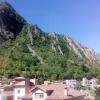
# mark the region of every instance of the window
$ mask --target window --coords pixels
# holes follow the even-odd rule
[[[35,93],[35,98],[38,99],[43,99],[44,98],[44,94],[42,93]]]
[[[21,100],[20,97],[17,97],[17,100]]]
[[[17,93],[20,94],[20,90],[17,90]]]

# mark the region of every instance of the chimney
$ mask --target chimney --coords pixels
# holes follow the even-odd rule
[[[64,89],[64,95],[67,96],[68,96],[68,88],[65,84]]]
[[[31,79],[27,78],[25,80],[25,94],[29,93],[30,87],[30,80]]]
[[[30,80],[31,79],[27,78],[25,80],[25,86],[30,86]]]

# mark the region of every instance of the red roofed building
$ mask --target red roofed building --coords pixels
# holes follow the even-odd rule
[[[87,96],[86,95],[85,100],[96,100],[95,97],[96,96]]]
[[[73,89],[73,90],[69,88],[67,88],[65,84],[61,83],[50,83],[52,84],[47,84],[39,85],[35,86],[31,91],[32,91],[32,100],[83,100],[84,99],[84,95],[80,92],[76,90]]]
[[[9,85],[5,85],[1,86],[0,90],[1,90],[0,96],[0,100],[84,100],[84,94],[83,94],[79,91],[75,90],[71,88],[66,85],[66,82],[61,81],[57,82],[54,82],[52,83],[48,81],[44,82],[44,84],[40,85],[34,85],[34,80],[31,80],[27,78],[19,77],[20,78],[16,78],[14,84]]]
[[[13,100],[13,92],[8,91],[4,91],[6,92],[0,93],[0,100]]]
[[[15,79],[16,84],[14,86],[14,100],[22,100],[22,96],[23,98],[25,95],[25,97],[29,95],[31,88],[34,87],[34,83],[30,82],[30,79],[21,77]],[[24,100],[26,100],[25,98]],[[30,100],[29,98],[28,100]]]
[[[4,86],[0,86],[0,100],[13,100],[13,85],[2,85]]]

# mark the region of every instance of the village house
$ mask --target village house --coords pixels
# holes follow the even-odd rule
[[[0,85],[0,100],[13,100],[13,85],[9,85],[5,84],[4,85]]]
[[[79,91],[73,89],[69,87],[70,88],[67,87],[66,82],[61,81],[63,82],[53,82],[45,81],[47,82],[43,82],[45,83],[41,85],[37,85],[33,87],[29,93],[30,94],[24,95],[26,96],[21,97],[21,100],[84,100],[84,94]]]
[[[44,84],[38,85],[36,85],[36,80],[34,79],[30,79],[22,77],[18,77],[14,79],[16,80],[12,82],[11,81],[9,85],[1,86],[0,89],[1,93],[0,91],[0,100],[84,100],[84,94],[79,91],[74,89],[75,88],[72,88],[66,84],[66,81],[57,81],[55,82],[45,81]],[[72,82],[71,83],[71,84],[76,82],[74,81]]]
[[[95,90],[95,86],[96,88],[98,86],[97,81],[99,81],[95,78],[93,78],[89,80],[87,78],[83,78],[81,84],[83,85],[81,86],[88,87],[89,87],[93,90]]]
[[[65,80],[67,86],[72,87],[70,88],[75,88],[76,84],[77,84],[77,80],[69,79],[71,80]]]
[[[4,83],[2,84],[1,82],[0,87],[0,100],[20,100],[20,96],[21,97],[27,94],[28,93],[30,93],[28,91],[30,90],[32,86],[34,86],[35,83],[36,85],[35,79],[30,79],[22,77],[19,77],[15,78],[15,80],[10,82],[8,85],[8,83]]]
[[[99,81],[95,78],[93,78],[90,80],[89,81],[91,88],[91,89],[95,90],[95,87],[97,87],[97,81]]]
[[[13,98],[14,96],[14,100],[21,100],[21,96],[22,97],[28,94],[29,94],[31,88],[34,87],[34,83],[31,82],[29,78],[20,77],[16,77],[18,78],[15,78],[15,82],[16,82],[14,86],[14,90],[13,88],[14,93]]]

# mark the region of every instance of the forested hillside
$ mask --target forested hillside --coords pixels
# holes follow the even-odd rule
[[[64,79],[69,78],[80,79],[83,77],[87,77],[89,78],[94,77],[98,77],[99,79],[100,71],[99,58],[97,62],[96,61],[92,55],[93,59],[88,59],[91,57],[87,57],[90,51],[85,47],[80,47],[80,43],[76,45],[76,42],[72,42],[75,40],[73,40],[68,36],[63,35],[55,33],[48,33],[43,31],[36,25],[31,25],[26,22],[23,18],[19,16],[15,10],[11,10],[12,9],[14,9],[6,3],[3,3],[8,6],[6,7],[4,6],[0,8],[0,9],[4,10],[4,12],[0,12],[0,27],[2,31],[0,33],[0,41],[1,39],[0,46],[0,74],[1,78],[12,78],[16,76],[35,77],[40,79],[40,81],[47,80],[53,80]],[[13,12],[13,18],[12,16],[8,17],[8,19],[3,20],[3,16],[7,14],[9,15],[10,14],[10,16]],[[20,30],[17,31],[13,31],[17,28],[16,27]],[[5,13],[7,9],[10,13]],[[9,19],[11,24],[7,23],[8,21]],[[14,19],[15,24],[12,24],[12,23]],[[16,15],[19,20],[16,20]],[[10,10],[9,10],[7,7],[10,7]],[[0,6],[3,4],[1,2]],[[17,22],[17,27],[16,25]]]

